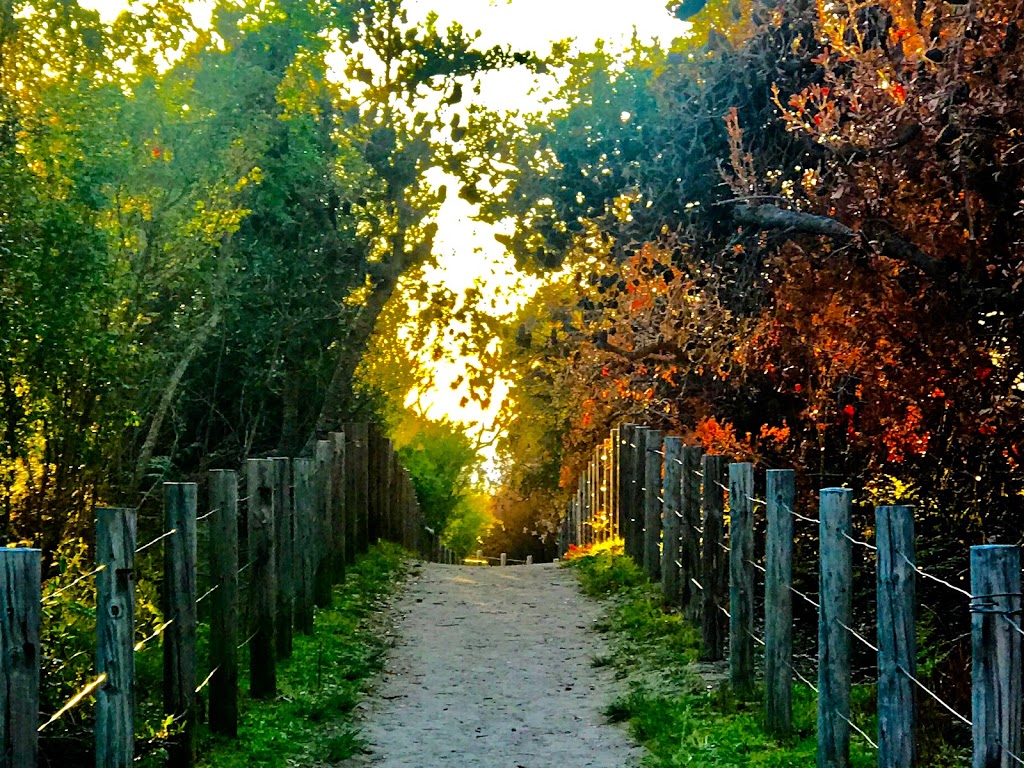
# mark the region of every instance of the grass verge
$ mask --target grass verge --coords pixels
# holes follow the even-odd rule
[[[332,763],[348,758],[363,747],[351,715],[367,679],[381,669],[387,647],[367,619],[381,607],[381,599],[393,591],[404,573],[403,560],[408,554],[395,545],[384,543],[375,546],[348,571],[345,583],[335,587],[333,606],[316,614],[314,635],[308,636],[295,635],[292,658],[277,665],[278,697],[271,702],[255,702],[242,693],[243,710],[237,740],[222,739],[206,732],[201,735],[200,766],[212,768],[275,768],[298,764]]]
[[[610,634],[612,652],[608,658],[597,658],[595,665],[613,667],[626,684],[627,692],[610,706],[607,714],[611,720],[628,721],[635,738],[650,751],[644,763],[652,768],[674,768],[678,766],[774,768],[806,768],[815,764],[816,744],[816,695],[804,686],[794,686],[794,737],[778,741],[764,730],[761,691],[747,701],[732,694],[727,685],[709,685],[696,663],[699,653],[699,632],[678,615],[664,612],[660,595],[630,558],[606,553],[572,559],[569,564],[578,574],[583,591],[606,601],[606,617],[600,627]],[[854,713],[859,725],[869,733],[876,727],[868,711],[875,690],[870,686],[854,686]],[[877,763],[877,753],[855,735],[851,747],[852,768],[869,768]]]

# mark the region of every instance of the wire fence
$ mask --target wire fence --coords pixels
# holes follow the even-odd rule
[[[848,765],[850,733],[879,753],[879,765],[902,766],[914,755],[915,707],[906,705],[917,691],[972,731],[976,765],[1021,765],[1021,554],[1018,544],[972,546],[970,591],[916,565],[912,508],[903,506],[876,507],[873,540],[857,537],[852,528],[852,492],[842,487],[821,490],[817,516],[797,507],[794,471],[768,470],[764,498],[754,494],[754,467],[748,463],[731,462],[644,426],[622,425],[613,431],[581,475],[561,525],[560,550],[600,543],[619,533],[625,553],[662,585],[666,600],[701,625],[703,659],[730,659],[730,683],[738,689],[753,690],[753,647],[763,649],[766,723],[775,733],[788,733],[793,719],[788,689],[795,678],[817,694],[819,762]],[[916,674],[915,578],[941,586],[970,611],[973,641],[973,718],[968,718]],[[877,662],[879,732],[872,738],[851,708],[851,681],[854,647]],[[810,608],[820,645],[806,663],[818,677],[817,686],[797,668],[793,644],[793,606],[788,594]],[[794,544],[815,540],[808,529],[795,530],[794,523],[815,524],[819,550],[818,595],[809,594],[793,581]],[[876,570],[876,604],[860,610],[869,617],[855,624],[853,551],[863,552],[865,568]],[[608,499],[593,496],[592,478],[602,474],[601,462],[609,462],[615,485]],[[763,594],[763,634],[758,633],[752,609],[755,593]],[[755,530],[763,531],[765,560],[754,558]]]
[[[274,697],[274,665],[290,653],[292,632],[312,632],[315,607],[327,604],[332,586],[344,579],[344,568],[378,539],[396,542],[428,559],[437,559],[442,549],[438,537],[426,531],[410,477],[387,440],[367,425],[354,424],[351,434],[338,433],[318,444],[316,457],[305,459],[276,458],[247,460],[239,494],[239,474],[231,470],[208,473],[209,504],[200,515],[197,483],[165,483],[163,530],[136,546],[136,509],[97,509],[96,566],[54,589],[40,585],[38,549],[0,549],[2,593],[19,597],[9,610],[0,611],[0,709],[6,710],[9,701],[40,702],[39,665],[47,649],[26,655],[14,628],[30,628],[25,642],[39,643],[43,607],[56,612],[65,608],[96,616],[96,664],[91,672],[77,671],[87,680],[30,729],[4,729],[0,755],[37,755],[39,734],[48,738],[88,702],[96,702],[96,764],[127,765],[141,757],[132,740],[136,716],[134,656],[161,647],[165,656],[189,661],[164,666],[167,766],[191,765],[199,714],[205,711],[212,731],[235,736],[240,712],[238,682],[239,654],[247,651],[252,698]],[[147,605],[143,616],[136,608],[137,584],[150,580],[161,592],[162,613]],[[47,668],[51,674],[79,667],[90,652],[82,650]],[[205,658],[200,659],[199,625],[208,625]],[[98,726],[118,722],[117,737]],[[34,768],[34,758],[15,761],[19,768]],[[78,717],[74,726],[81,729],[93,719]],[[239,550],[249,553],[239,567]],[[163,558],[142,557],[162,550]],[[344,486],[345,496],[332,490]]]

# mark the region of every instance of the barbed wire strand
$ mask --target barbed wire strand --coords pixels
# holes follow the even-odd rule
[[[955,591],[973,601],[974,596],[969,592],[953,584],[922,570],[902,552],[899,552],[900,557],[919,575],[943,585]]]
[[[258,633],[258,629],[257,632],[255,632],[251,635],[245,640],[235,648],[240,649],[246,646],[255,638]]]
[[[147,637],[135,644],[133,650],[136,652],[143,650],[147,644],[161,634],[170,626],[174,623],[174,619],[171,619],[156,628],[157,629]]]
[[[1024,760],[1010,750],[1005,748],[1006,747],[1001,747],[1003,751],[1008,756],[1019,765],[1024,765]]]
[[[834,713],[843,720],[868,743],[872,747],[877,750],[878,746],[872,739],[849,718],[845,716],[841,713],[835,710]]]
[[[134,554],[139,554],[149,548],[161,541],[178,532],[178,528],[172,528],[149,542],[135,549]]]
[[[839,624],[858,640],[863,644],[876,653],[879,651],[878,647],[874,645],[864,637],[851,627],[840,621]]]
[[[795,588],[791,586],[789,588],[792,592],[800,597],[812,605],[817,609],[820,610],[820,604],[809,597]]]
[[[970,727],[973,727],[972,722],[958,712],[950,705],[943,700],[915,677],[901,665],[897,665],[897,669],[913,682],[927,694],[963,723]]]
[[[203,681],[195,690],[196,694],[200,693],[210,682],[215,674],[219,670],[219,666],[213,669],[206,677]]]
[[[201,522],[207,519],[217,512],[217,508],[214,508],[205,514],[196,518],[197,523]]]
[[[41,732],[50,725],[57,721],[65,714],[71,710],[107,680],[107,673],[103,673],[73,696],[46,722],[38,727],[37,732]]]
[[[42,601],[43,605],[49,604],[56,597],[72,588],[90,577],[95,575],[106,569],[106,565],[101,565],[91,571],[79,577],[67,585],[45,596]]]
[[[859,546],[866,548],[872,551],[877,551],[877,547],[867,542],[853,538],[844,532],[843,535],[844,538],[853,544]]]
[[[209,589],[209,590],[196,600],[196,605],[198,606],[204,600],[212,594],[218,589],[219,589],[220,585],[218,584]]]

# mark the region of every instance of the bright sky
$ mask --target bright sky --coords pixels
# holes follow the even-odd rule
[[[437,11],[441,27],[456,20],[468,31],[481,30],[480,46],[511,45],[513,49],[546,52],[555,40],[574,39],[580,49],[590,48],[600,38],[614,48],[623,47],[636,31],[642,42],[658,40],[665,45],[686,32],[688,25],[675,19],[665,8],[666,0],[463,0],[407,0],[411,20],[421,20],[431,11]],[[495,229],[473,220],[474,207],[452,193],[437,214],[439,229],[435,247],[439,268],[427,271],[426,280],[458,292],[477,283],[488,297],[497,297],[499,306],[507,315],[529,298],[535,286],[515,272],[514,264],[494,238]],[[417,402],[431,417],[448,416],[451,420],[483,427],[493,424],[509,383],[497,380],[489,409],[482,409],[473,400],[463,407],[466,391],[450,387],[463,370],[461,363],[443,360],[435,365],[435,382],[428,390],[411,392],[407,404]],[[484,80],[480,100],[494,109],[537,109],[539,97],[528,95],[533,80],[520,67],[518,72],[493,73]],[[81,5],[99,10],[104,19],[111,20],[130,3],[126,0],[79,0]],[[196,0],[192,4],[197,23],[208,24],[213,0]],[[443,177],[436,173],[431,183],[445,183]],[[458,185],[448,182],[449,189],[456,189]]]

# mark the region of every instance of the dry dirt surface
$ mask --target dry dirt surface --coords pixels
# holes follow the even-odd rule
[[[363,735],[369,744],[367,753],[342,765],[388,768],[450,766],[500,768],[627,768],[638,765],[643,751],[632,743],[624,727],[606,723],[601,711],[616,693],[609,671],[591,667],[591,659],[606,652],[601,636],[592,629],[601,608],[580,594],[573,575],[555,565],[473,567],[427,564],[417,569],[394,606],[396,641],[376,689],[363,706]]]

